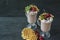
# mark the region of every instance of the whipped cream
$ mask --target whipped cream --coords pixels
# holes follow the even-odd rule
[[[51,16],[50,19],[46,20],[44,19],[40,21],[46,23],[50,23],[54,20],[53,19]]]
[[[29,11],[31,12],[27,11],[27,14],[31,15],[35,15],[39,12],[35,11],[36,12],[31,11]]]

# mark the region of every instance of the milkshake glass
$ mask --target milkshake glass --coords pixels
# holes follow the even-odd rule
[[[27,19],[28,24],[29,23],[27,26],[29,28],[36,29],[37,27],[36,23],[35,25],[37,19],[38,9],[35,5],[30,5],[25,8],[26,10],[26,14],[25,12]]]
[[[30,14],[30,13],[35,13],[33,12],[31,12],[29,13],[27,15],[26,13],[27,21],[29,24],[26,26],[29,28],[36,29],[37,27],[36,23],[35,25],[37,18],[37,14],[32,14],[34,15]]]
[[[49,30],[50,31],[53,20],[53,15],[52,14],[44,13],[43,13],[42,17],[40,14],[39,21],[38,21],[41,31],[42,31],[41,34],[43,37],[47,38],[51,37],[50,36]]]

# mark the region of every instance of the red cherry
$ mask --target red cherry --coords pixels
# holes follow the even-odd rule
[[[40,35],[39,40],[43,40],[45,39],[41,36]]]
[[[39,39],[42,40],[44,39]]]
[[[48,18],[52,16],[49,14],[44,15],[45,18]]]
[[[38,37],[39,40],[43,40],[45,39],[41,36],[40,35],[38,31],[35,31],[35,33]]]
[[[30,11],[31,10],[32,11],[36,11],[36,8],[35,7],[31,7]]]
[[[49,14],[47,14],[47,17],[51,17],[51,15]]]

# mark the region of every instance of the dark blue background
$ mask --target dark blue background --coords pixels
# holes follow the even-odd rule
[[[60,15],[60,0],[0,0],[0,16],[9,16],[7,17],[12,16],[12,17],[15,16],[13,17],[20,16],[26,16],[24,14],[24,10],[25,6],[32,4],[33,4],[37,5],[39,9],[42,9],[40,10],[39,15],[40,13],[41,12],[43,8],[53,13],[58,16]]]

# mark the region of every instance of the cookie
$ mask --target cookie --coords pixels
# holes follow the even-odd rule
[[[35,36],[35,32],[30,28],[24,28],[22,31],[22,38],[25,39],[30,39],[34,34]]]

